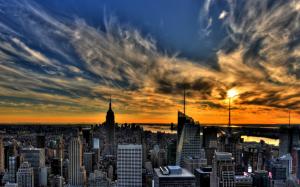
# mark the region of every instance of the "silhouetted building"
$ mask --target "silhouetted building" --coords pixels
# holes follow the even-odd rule
[[[45,135],[43,134],[37,134],[36,137],[36,142],[37,148],[45,148],[46,140],[45,139]]]
[[[114,155],[115,153],[115,120],[114,113],[111,106],[111,100],[110,98],[109,106],[109,110],[107,112],[105,126],[106,124],[107,134],[107,146],[110,154]]]

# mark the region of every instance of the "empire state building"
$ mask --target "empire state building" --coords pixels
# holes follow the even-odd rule
[[[106,121],[105,123],[107,131],[108,136],[107,137],[108,149],[110,153],[110,154],[114,154],[115,146],[115,120],[114,113],[111,106],[111,100],[110,98],[109,105],[109,110],[107,112],[106,117]]]

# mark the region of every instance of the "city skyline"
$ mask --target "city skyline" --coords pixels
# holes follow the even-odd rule
[[[300,21],[300,3],[295,0],[214,1],[208,0],[202,2],[188,1],[172,3],[168,1],[162,2],[156,1],[134,2],[103,1],[75,2],[68,0],[64,2],[47,0],[42,2],[32,0],[24,1],[18,0],[0,2],[0,123],[104,123],[109,100],[112,97],[112,108],[117,115],[115,121],[119,123],[177,123],[177,111],[183,111],[183,90],[186,89],[186,113],[202,124],[228,124],[228,103],[231,96],[231,124],[289,124],[289,114],[291,124],[300,124],[300,47],[299,43]]]

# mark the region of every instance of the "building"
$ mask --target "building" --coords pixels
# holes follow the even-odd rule
[[[88,186],[91,187],[100,187],[98,186],[105,187],[110,187],[112,184],[111,180],[107,177],[106,173],[102,172],[98,170],[96,170],[92,173],[90,173],[88,181]]]
[[[16,181],[16,177],[17,171],[20,165],[20,157],[18,156],[10,156],[9,159],[8,175],[9,177],[8,181],[11,183],[15,183]]]
[[[129,186],[136,187],[141,187],[142,185],[142,145],[129,144],[127,145],[118,145],[117,156],[117,169],[118,187],[125,187]]]
[[[191,173],[195,172],[193,171],[198,168],[207,166],[207,161],[206,159],[201,157],[202,156],[198,157],[194,157],[188,156],[189,157],[185,157],[183,161],[183,168],[184,168],[191,172]]]
[[[95,154],[92,152],[84,152],[83,157],[83,164],[86,170],[87,175],[90,175],[88,174],[93,172],[93,167],[95,163]]]
[[[271,186],[278,186],[278,187],[286,184],[286,181],[289,177],[292,172],[292,158],[290,154],[286,154],[271,162]]]
[[[5,168],[5,159],[4,154],[5,156],[4,151],[4,145],[2,137],[0,137],[0,173],[4,172]]]
[[[202,167],[194,170],[194,174],[196,179],[196,187],[210,187],[210,179],[212,171],[212,168],[210,167]]]
[[[185,157],[197,157],[202,154],[201,139],[201,132],[200,125],[192,123],[186,123],[183,128],[177,147],[176,160],[176,165],[181,165],[179,166],[183,167],[183,161]]]
[[[234,183],[235,177],[234,179],[235,173],[235,167],[234,158],[233,158],[231,153],[225,152],[215,152],[212,169],[211,182],[211,187],[234,187],[235,185],[235,181]]]
[[[63,177],[61,176],[56,175],[56,176],[53,177],[50,183],[51,185],[51,187],[64,187],[65,185],[65,181]]]
[[[191,173],[185,169],[180,167],[181,166],[167,166],[165,167],[155,168],[154,171],[154,187],[180,187],[184,186],[185,187],[195,187],[195,176]]]
[[[17,181],[18,187],[35,187],[34,182],[34,170],[31,166],[29,162],[25,161],[26,162],[23,162],[18,170],[17,175]]]
[[[106,146],[108,150],[109,154],[114,155],[115,153],[115,120],[114,113],[111,106],[111,100],[110,98],[109,106],[109,110],[107,112],[105,125],[107,130],[107,139]]]
[[[9,183],[9,182],[5,184],[4,187],[18,187],[18,184],[16,183]]]
[[[251,176],[249,175],[239,175],[235,176],[235,187],[252,187],[253,185],[253,180]]]
[[[253,186],[258,187],[270,187],[270,180],[268,174],[268,172],[264,170],[257,170],[259,171],[255,171],[253,175]]]
[[[37,148],[45,148],[46,143],[45,136],[44,134],[37,134],[36,137],[36,142]]]
[[[21,155],[22,159],[30,164],[34,171],[34,182],[35,186],[39,186],[40,182],[39,180],[39,176],[40,168],[45,167],[45,150],[41,148],[25,148],[21,149]]]
[[[68,175],[69,179],[68,180],[69,185],[72,186],[76,187],[83,186],[85,185],[86,175],[85,169],[82,164],[82,145],[81,141],[79,137],[75,137],[70,141],[69,148],[69,158]]]

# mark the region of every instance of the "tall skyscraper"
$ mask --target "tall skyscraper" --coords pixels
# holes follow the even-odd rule
[[[79,187],[84,186],[85,184],[86,175],[85,170],[82,164],[82,155],[83,157],[82,150],[82,145],[81,141],[79,137],[78,137],[71,139],[69,146],[69,163],[68,172],[69,178],[68,182],[70,186]]]
[[[105,125],[106,127],[108,136],[107,137],[107,145],[109,152],[109,154],[115,154],[115,120],[114,113],[111,106],[112,104],[110,98],[109,106],[109,110],[107,112]]]
[[[183,128],[177,147],[176,162],[176,164],[181,166],[182,168],[183,166],[183,162],[185,157],[198,157],[200,156],[202,152],[201,149],[201,132],[200,125],[192,123],[186,123]]]
[[[2,137],[0,137],[0,173],[3,172],[4,172],[5,166],[4,150],[4,145]]]
[[[21,151],[21,156],[23,159],[23,161],[28,161],[26,162],[30,163],[30,164],[34,171],[34,182],[35,186],[39,186],[39,174],[40,168],[45,167],[45,150],[40,148],[23,148]]]
[[[25,161],[26,162],[23,162],[18,170],[17,175],[17,179],[18,187],[35,187],[34,182],[34,171],[29,162]]]
[[[9,182],[14,183],[16,182],[16,174],[18,169],[20,165],[20,157],[18,156],[10,156],[9,159],[9,165],[8,169],[9,177]]]
[[[235,169],[234,158],[233,158],[231,153],[225,152],[215,152],[215,153],[213,161],[211,187],[234,187],[235,185],[234,177],[235,175]]]
[[[117,167],[118,187],[129,187],[127,186],[136,187],[141,187],[142,185],[142,146],[140,145],[129,144],[127,145],[118,145],[117,156]]]

